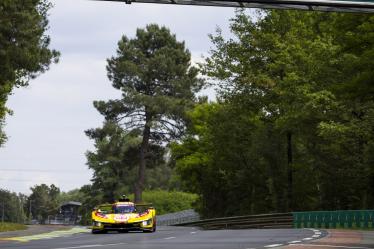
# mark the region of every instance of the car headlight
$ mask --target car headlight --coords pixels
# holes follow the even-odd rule
[[[94,226],[100,227],[101,226],[101,222],[94,221]]]
[[[144,226],[150,225],[152,223],[152,219],[149,219],[142,222],[143,227]]]

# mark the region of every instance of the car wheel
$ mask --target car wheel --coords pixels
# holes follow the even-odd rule
[[[96,230],[92,229],[91,232],[93,234],[105,234],[109,231],[105,230]]]

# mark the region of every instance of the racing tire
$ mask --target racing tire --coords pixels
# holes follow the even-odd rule
[[[96,230],[92,229],[91,232],[93,234],[105,234],[108,232],[105,230]]]
[[[143,230],[143,233],[152,233],[156,232],[156,225],[155,225],[151,228],[153,229],[147,230]]]

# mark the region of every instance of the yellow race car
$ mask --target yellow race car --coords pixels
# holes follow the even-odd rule
[[[131,231],[156,232],[156,212],[154,208],[144,204],[140,205],[136,205],[127,198],[123,198],[118,201],[112,204],[106,204],[100,205],[93,210],[92,215],[92,234],[101,233],[106,233],[107,231],[111,231],[126,232]]]

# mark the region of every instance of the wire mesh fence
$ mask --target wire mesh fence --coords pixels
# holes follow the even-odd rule
[[[357,228],[374,229],[374,210],[339,210],[337,211],[324,211],[302,212],[293,212],[294,222],[294,227],[297,228],[353,228]]]

